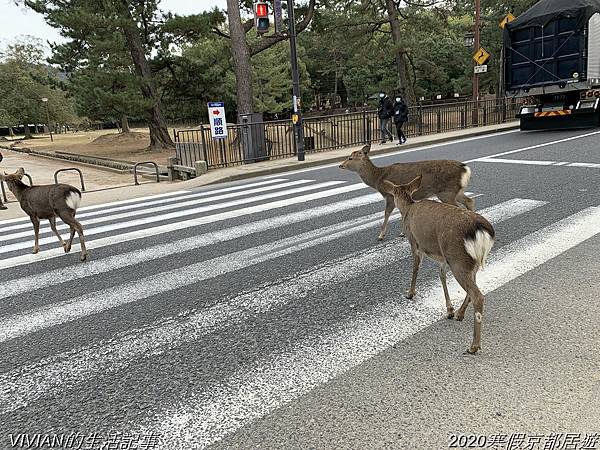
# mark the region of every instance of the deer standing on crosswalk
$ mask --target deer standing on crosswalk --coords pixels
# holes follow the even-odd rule
[[[435,196],[441,201],[453,205],[463,204],[467,209],[473,211],[475,207],[474,201],[463,193],[470,180],[471,172],[470,168],[460,161],[448,160],[428,160],[393,164],[388,166],[378,167],[373,164],[368,155],[370,151],[370,145],[365,145],[361,150],[355,151],[338,167],[356,172],[360,176],[364,183],[380,192],[385,200],[384,221],[378,236],[378,240],[383,240],[387,231],[389,218],[394,208],[394,198],[384,190],[383,182],[387,180],[397,184],[405,184],[422,174],[422,183],[418,191],[414,193],[413,198],[417,200]]]
[[[473,341],[467,352],[475,353],[481,348],[480,344],[484,297],[476,284],[476,272],[485,265],[486,259],[494,243],[495,232],[491,224],[483,217],[477,213],[446,204],[430,200],[414,201],[412,196],[421,186],[422,177],[419,176],[406,185],[397,185],[388,181],[383,181],[383,189],[394,198],[395,205],[401,212],[406,236],[411,246],[413,261],[413,268],[411,285],[406,297],[413,298],[416,293],[416,280],[422,257],[425,255],[439,263],[439,276],[443,288],[448,317],[461,321],[470,302],[474,304],[474,330]],[[446,274],[449,267],[458,283],[466,292],[466,298],[455,315],[446,284]]]
[[[15,196],[23,209],[29,216],[34,228],[35,241],[33,251],[36,255],[39,251],[39,235],[40,219],[47,219],[52,230],[59,240],[66,253],[70,252],[75,233],[79,236],[81,247],[81,261],[85,261],[88,255],[83,234],[83,229],[80,223],[74,218],[81,201],[81,192],[76,188],[70,185],[64,184],[29,186],[23,183],[24,170],[20,168],[13,174],[0,175],[0,179],[6,183],[9,189]],[[56,217],[60,217],[62,221],[70,227],[70,239],[65,243],[56,228]]]

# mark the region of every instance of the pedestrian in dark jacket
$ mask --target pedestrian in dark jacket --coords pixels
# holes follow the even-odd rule
[[[379,95],[380,98],[378,108],[378,115],[380,123],[381,145],[385,143],[388,136],[391,142],[393,139],[393,134],[389,131],[388,126],[389,121],[393,114],[393,104],[390,98],[382,91]]]
[[[9,209],[3,204],[2,200],[2,196],[0,193],[0,210],[4,210]],[[1,154],[0,155],[0,163],[3,159],[3,158]]]
[[[397,96],[394,103],[393,108],[394,111],[393,120],[396,127],[399,144],[405,143],[407,139],[402,129],[403,125],[408,119],[408,106],[404,100],[401,96]]]

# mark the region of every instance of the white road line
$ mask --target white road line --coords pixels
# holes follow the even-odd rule
[[[568,163],[567,166],[571,167],[575,167],[594,168],[600,168],[600,164],[596,163],[575,162],[574,162],[570,163]]]
[[[600,164],[596,163],[574,162],[561,162],[551,161],[529,160],[510,159],[496,158],[482,158],[473,162],[496,163],[510,164],[529,165],[552,166],[572,167],[593,168],[600,168]]]
[[[279,257],[321,244],[378,225],[381,213],[376,213],[369,216],[358,218],[255,247],[186,266],[184,271],[179,268],[149,276],[101,291],[95,292],[9,316],[0,318],[0,342],[4,342],[53,326],[79,319],[156,295],[239,270]]]
[[[164,319],[137,330],[130,330],[112,338],[86,347],[47,357],[32,365],[24,366],[0,375],[0,414],[4,414],[73,385],[87,380],[101,372],[111,372],[121,370],[138,358],[157,355],[232,324],[242,322],[250,315],[266,312],[280,305],[303,298],[322,287],[357,277],[367,272],[377,270],[409,256],[409,247],[406,242],[396,240],[328,262],[275,284],[252,290],[206,309],[189,311],[168,319]],[[547,202],[523,199],[513,199],[479,211],[494,223],[514,217],[541,206]]]
[[[378,159],[425,150],[472,141],[476,140],[493,138],[499,136],[519,132],[519,130],[511,130],[503,132],[492,133],[485,135],[466,138],[443,142],[404,150],[371,156],[371,159]],[[285,176],[308,172],[318,170],[325,168],[337,167],[347,155],[340,157],[340,161],[336,163],[326,164],[315,167],[287,172],[285,172]],[[269,179],[282,175],[280,174],[266,176],[262,179]],[[348,149],[348,156],[350,153],[350,149]]]
[[[378,193],[353,198],[349,200],[334,203],[288,214],[269,218],[221,230],[171,242],[167,245],[162,244],[108,257],[103,259],[89,261],[85,264],[73,265],[3,282],[0,292],[0,299],[2,299],[32,291],[99,274],[180,253],[209,246],[218,243],[248,236],[252,234],[290,225],[381,201],[382,197]]]
[[[557,161],[546,161],[524,160],[511,159],[491,158],[486,158],[480,159],[474,162],[498,163],[510,164],[533,165],[539,165],[546,166],[557,165]]]
[[[233,198],[248,196],[245,202],[250,203],[254,201],[250,195],[297,186],[314,182],[314,180],[301,179],[278,184],[263,186],[239,192],[231,192],[214,196],[207,197],[202,193],[182,195],[175,200],[171,199],[163,199],[147,202],[141,205],[144,208],[137,210],[132,210],[130,206],[124,207],[110,208],[104,211],[77,215],[77,218],[84,227],[95,224],[125,219],[133,217],[155,213],[161,213],[165,211],[193,206],[197,206],[206,203],[210,203]],[[31,235],[31,230],[27,230],[1,236],[6,241],[23,237],[27,237]],[[4,232],[13,229],[31,228],[31,224],[25,223],[26,224],[14,225],[0,231]],[[40,234],[51,234],[51,229],[45,220],[44,225],[40,227]],[[68,229],[68,226],[59,221],[57,225],[58,230]],[[100,216],[84,220],[80,220],[81,218],[91,216],[89,215]],[[109,215],[110,212],[127,211],[121,213]],[[161,205],[149,208],[154,205]]]
[[[142,229],[93,240],[86,240],[87,249],[99,248],[116,244],[158,235],[170,232],[226,220],[265,211],[284,208],[292,205],[304,203],[368,188],[365,184],[359,183],[281,200],[233,210],[189,220],[172,223],[151,228]],[[0,259],[0,270],[60,257],[66,256],[61,247],[43,251],[36,255],[29,254]]]
[[[117,205],[121,205],[145,201],[145,200],[149,200],[168,197],[175,197],[175,196],[189,193],[191,191],[184,190],[179,191],[175,191],[151,196],[134,198],[126,200],[110,202],[111,203],[98,204],[80,208],[78,211],[86,211],[96,209],[102,209],[108,207]],[[0,227],[4,227],[4,225],[21,222],[29,222],[29,217],[21,217],[19,218],[9,219],[0,221]],[[3,228],[0,228],[0,232]]]
[[[187,199],[206,197],[216,194],[221,194],[244,190],[244,189],[270,185],[287,181],[288,180],[279,178],[265,181],[226,188],[199,192],[181,191],[177,192],[177,197],[170,194],[164,194],[156,196],[148,197],[81,208],[78,211],[77,217],[80,222],[82,218],[98,215],[106,216],[110,213],[140,208],[144,208],[149,206],[168,203],[175,203]],[[0,222],[0,233],[31,226],[29,218],[22,218],[16,221],[23,223],[9,226],[3,226],[4,224]],[[216,197],[211,200],[204,200],[198,203],[245,195],[244,193],[235,193],[227,197]],[[248,190],[246,194],[271,190],[277,188],[270,187],[252,191]],[[49,227],[45,224],[43,224],[44,231],[48,231]],[[306,182],[313,181],[308,179]]]
[[[396,292],[392,299],[336,327],[325,336],[311,336],[298,343],[292,351],[280,353],[253,367],[239,370],[224,382],[192,395],[182,401],[164,409],[163,413],[154,416],[139,428],[151,430],[163,436],[163,445],[170,449],[203,448],[218,441],[242,427],[309,392],[316,387],[337,377],[442,318],[443,295],[437,282],[431,284],[416,300],[408,302]],[[520,239],[492,254],[490,265],[478,277],[478,283],[484,293],[489,293],[590,238],[600,233],[600,207],[591,207]],[[471,336],[470,331],[465,330],[464,349],[468,346]],[[451,290],[456,299],[456,284],[453,279]],[[463,348],[451,350],[458,354]]]
[[[568,142],[575,140],[584,138],[600,134],[600,131],[592,132],[566,138],[548,142],[521,148],[490,155],[485,156],[465,161],[463,162],[467,163],[494,158],[506,155],[512,154],[544,147],[561,143]]]
[[[85,237],[97,234],[111,232],[122,229],[129,228],[138,227],[157,222],[185,217],[191,215],[222,209],[273,198],[300,193],[312,190],[317,190],[342,184],[342,181],[329,181],[271,193],[260,195],[250,198],[244,198],[221,203],[208,205],[190,209],[179,209],[184,203],[176,205],[179,210],[169,213],[147,217],[125,222],[112,223],[94,228],[84,228],[84,233]],[[22,241],[14,243],[0,246],[0,254],[28,248],[32,245],[31,241]],[[42,245],[52,243],[58,244],[57,240],[55,236],[49,236],[40,239],[38,244]],[[152,208],[144,211],[145,214],[152,212]],[[155,212],[159,212],[163,209],[159,208]],[[123,216],[129,216],[126,212]]]

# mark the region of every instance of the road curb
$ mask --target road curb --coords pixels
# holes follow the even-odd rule
[[[264,176],[304,169],[337,162],[341,163],[342,159],[338,156],[334,157],[331,157],[317,160],[291,163],[288,165],[262,169],[245,173],[224,176],[206,183],[198,184],[198,186],[204,186],[222,183],[242,180],[259,176]],[[391,145],[384,147],[371,149],[370,155],[377,155],[396,152],[400,150],[405,150],[467,138],[494,134],[512,130],[519,129],[519,125],[517,121],[514,125],[504,127],[497,130],[475,130],[471,133],[466,134],[462,136],[442,136],[426,141],[410,144],[404,144],[400,147],[396,145]],[[195,180],[201,180],[202,176],[195,178]]]

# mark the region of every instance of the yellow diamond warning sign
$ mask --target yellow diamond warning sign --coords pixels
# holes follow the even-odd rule
[[[506,24],[514,20],[515,18],[515,16],[511,13],[509,12],[499,23],[500,28],[505,29],[503,28],[507,25]]]
[[[482,47],[481,47],[474,53],[473,57],[474,61],[479,65],[483,65],[487,62],[491,55]]]

